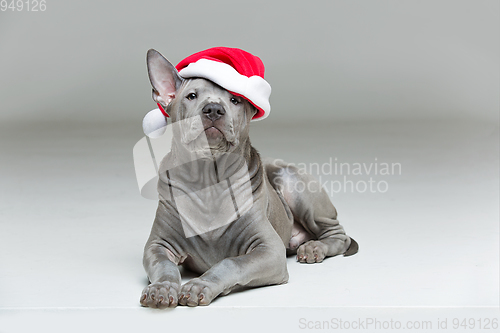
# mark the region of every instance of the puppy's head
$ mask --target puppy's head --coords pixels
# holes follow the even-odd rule
[[[179,122],[178,133],[174,132],[174,142],[191,151],[203,149],[208,145],[211,153],[215,155],[223,153],[234,152],[247,142],[249,131],[249,122],[258,110],[244,98],[234,95],[212,82],[201,78],[185,79],[181,78],[175,67],[157,51],[150,49],[147,54],[148,73],[153,89],[153,99],[162,106],[173,122]]]

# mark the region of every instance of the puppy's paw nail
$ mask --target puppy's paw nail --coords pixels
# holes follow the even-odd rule
[[[200,294],[199,299],[199,301],[202,301],[204,299],[204,295],[202,294]]]
[[[141,297],[140,301],[143,302],[146,300],[147,296],[146,294],[143,294]]]
[[[170,304],[174,303],[174,299],[173,296],[169,296],[169,302]]]
[[[155,295],[153,294],[152,293],[151,298],[154,302],[155,298]]]

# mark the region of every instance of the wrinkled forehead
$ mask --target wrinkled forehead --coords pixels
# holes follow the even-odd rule
[[[216,84],[211,81],[201,78],[191,79],[185,80],[181,88],[181,91],[186,92],[189,90],[195,90],[199,94],[212,94],[222,96],[230,96],[231,94],[225,89]]]

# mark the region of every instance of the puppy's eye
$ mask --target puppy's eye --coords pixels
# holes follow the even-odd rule
[[[233,103],[235,105],[239,104],[239,102],[236,98],[232,97],[230,100],[232,104]]]
[[[189,100],[193,100],[197,98],[197,95],[195,93],[191,93],[189,94],[185,97]]]

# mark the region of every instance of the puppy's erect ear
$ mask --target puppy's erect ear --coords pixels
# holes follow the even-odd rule
[[[153,88],[153,98],[156,102],[161,104],[165,108],[175,96],[176,91],[182,83],[183,79],[179,76],[178,72],[174,66],[156,50],[150,49],[147,53],[147,65],[149,78]]]

